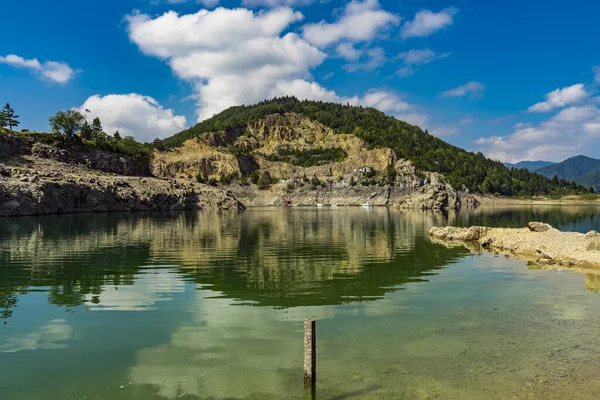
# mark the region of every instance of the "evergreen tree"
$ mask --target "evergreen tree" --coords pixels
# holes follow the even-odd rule
[[[94,139],[95,138],[97,138],[103,131],[103,130],[100,119],[97,116],[93,121],[91,127]]]
[[[80,137],[83,139],[89,140],[93,139],[93,136],[94,132],[92,127],[86,120],[81,126],[80,133]]]
[[[17,127],[20,123],[18,119],[20,115],[16,115],[14,111],[8,102],[0,112],[0,122],[3,126],[1,127],[8,126],[11,131],[13,127]]]
[[[121,136],[118,130],[113,134],[114,139],[118,141],[121,140]]]

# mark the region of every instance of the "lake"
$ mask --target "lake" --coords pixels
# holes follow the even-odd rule
[[[546,222],[560,229],[584,232],[600,228],[600,208],[591,206],[533,207],[510,209],[482,209],[459,215],[428,212],[404,212],[383,208],[257,208],[239,212],[196,212],[68,215],[0,219],[0,398],[5,399],[302,399],[303,318],[317,319],[318,399],[596,399],[600,390],[600,275],[541,269],[513,258],[432,243],[425,234],[430,226],[446,224],[521,227],[531,220]]]

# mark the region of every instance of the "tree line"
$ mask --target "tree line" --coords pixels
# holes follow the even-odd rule
[[[61,135],[68,140],[76,140],[86,145],[121,154],[131,157],[135,160],[142,161],[150,160],[154,147],[152,144],[142,143],[136,141],[133,137],[129,136],[122,137],[118,130],[111,135],[107,134],[103,129],[101,121],[98,117],[94,118],[90,125],[83,114],[76,110],[62,110],[49,118],[50,127],[52,132]],[[0,111],[0,128],[4,128],[8,127],[11,131],[15,128],[20,125],[19,117],[9,103],[7,103]],[[28,132],[25,128],[22,132]]]

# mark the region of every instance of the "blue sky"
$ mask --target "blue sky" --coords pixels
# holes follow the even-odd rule
[[[473,1],[409,0],[400,2],[380,0],[329,1],[309,0],[126,0],[103,2],[20,0],[3,1],[0,34],[6,39],[0,47],[0,102],[9,102],[21,116],[21,128],[48,131],[47,118],[62,108],[91,109],[91,117],[99,116],[110,134],[116,129],[145,141],[170,135],[233,104],[249,104],[272,96],[289,94],[307,98],[371,106],[418,125],[456,145],[505,161],[540,159],[558,161],[578,153],[600,158],[600,68],[599,23],[600,3],[593,1],[521,1],[505,0]]]

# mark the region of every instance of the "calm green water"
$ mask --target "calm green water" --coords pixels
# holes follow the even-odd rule
[[[531,220],[545,221],[563,230],[600,230],[600,209],[595,207],[526,207],[514,210],[482,210],[469,214],[404,213],[385,209],[335,208],[313,209],[252,209],[240,213],[106,214],[0,219],[0,399],[302,399],[302,320],[308,317],[318,319],[318,397],[324,399],[593,399],[600,393],[600,281],[595,275],[529,269],[524,262],[491,254],[473,254],[461,247],[450,248],[430,242],[424,232],[433,224],[522,226]]]

